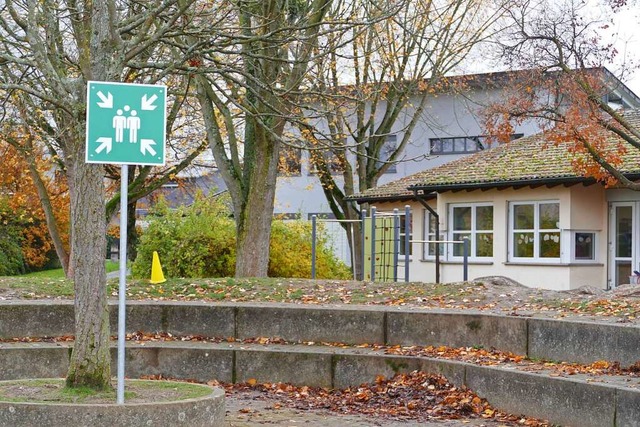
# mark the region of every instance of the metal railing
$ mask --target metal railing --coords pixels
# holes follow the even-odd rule
[[[463,244],[463,281],[468,281],[468,269],[469,247],[469,238],[464,236],[462,240],[457,240],[453,241],[449,240],[411,240],[411,243],[420,243],[424,244],[435,243],[437,252],[439,249],[439,244]],[[407,265],[409,261],[407,257],[405,262]],[[436,268],[439,268],[439,263],[436,263]]]
[[[311,278],[314,279],[316,278],[316,257],[317,235],[317,224],[318,220],[317,215],[311,215],[312,227],[311,265]],[[355,255],[352,249],[354,246],[354,234],[353,227],[350,227],[350,250],[351,257],[352,271],[354,279],[356,278],[356,268]],[[320,219],[321,222],[332,223],[358,223],[362,220],[349,220],[327,219]]]
[[[409,282],[410,251],[411,244],[415,243],[424,244],[436,243],[436,250],[439,250],[439,244],[463,244],[463,280],[468,281],[469,251],[470,253],[469,238],[464,236],[462,240],[409,240],[410,218],[411,212],[409,206],[405,206],[404,218],[405,222],[404,259],[404,273],[405,282]],[[385,216],[389,217],[394,216],[394,239],[393,262],[395,267],[394,276],[394,281],[398,281],[397,272],[397,267],[399,263],[399,242],[400,218],[398,209],[394,209],[392,213],[385,213],[377,212],[375,207],[371,207],[371,216],[372,220],[371,229],[371,281],[375,281],[375,258],[376,230],[375,219]],[[317,226],[318,220],[317,215],[311,215],[312,227],[311,270],[311,278],[315,280],[316,274]],[[364,233],[365,229],[364,225],[366,216],[366,210],[361,210],[361,219],[355,220],[320,219],[321,222],[346,223],[362,223],[363,237],[362,252],[363,269],[364,271],[365,253],[365,240]],[[357,275],[354,249],[354,232],[353,227],[350,227],[351,251],[352,271],[355,279]],[[436,257],[436,270],[440,268],[439,257]]]

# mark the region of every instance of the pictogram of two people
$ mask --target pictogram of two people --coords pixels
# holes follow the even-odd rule
[[[123,109],[118,109],[115,116],[113,118],[112,125],[115,131],[115,142],[120,143],[124,141],[124,130],[128,128],[129,134],[129,143],[138,143],[138,130],[140,129],[141,123],[140,117],[137,116],[137,111],[132,109],[126,104]],[[126,117],[124,113],[130,113]]]

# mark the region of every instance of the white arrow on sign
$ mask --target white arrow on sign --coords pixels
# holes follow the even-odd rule
[[[95,151],[99,154],[100,153],[106,148],[106,152],[107,154],[111,151],[112,147],[112,138],[105,137],[101,137],[99,138],[95,141],[101,143]]]
[[[146,155],[146,151],[147,151],[153,156],[157,155],[156,154],[155,148],[154,150],[152,146],[156,144],[154,140],[150,139],[144,139],[144,138],[140,140],[140,150],[143,155]]]
[[[142,96],[141,107],[142,110],[147,110],[152,111],[156,109],[158,107],[155,105],[153,105],[154,101],[158,98],[155,94],[151,95],[148,99],[146,94]]]
[[[109,108],[109,109],[113,107],[113,97],[112,95],[109,91],[106,96],[100,91],[99,90],[96,94],[101,100],[103,102],[97,102],[97,105],[102,108]]]

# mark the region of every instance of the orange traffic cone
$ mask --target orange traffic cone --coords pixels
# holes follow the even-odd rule
[[[163,273],[158,254],[155,250],[153,253],[152,267],[150,283],[155,284],[162,283],[166,281]]]

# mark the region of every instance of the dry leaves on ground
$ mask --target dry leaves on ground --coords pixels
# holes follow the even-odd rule
[[[391,378],[378,377],[376,382],[338,390],[331,390],[315,387],[297,387],[289,384],[275,383],[257,383],[254,379],[242,384],[222,384],[228,393],[235,393],[250,389],[259,391],[270,397],[276,397],[280,405],[306,410],[324,409],[345,414],[363,414],[391,419],[424,421],[431,420],[452,420],[476,418],[497,421],[510,426],[529,426],[540,427],[549,425],[544,421],[507,414],[491,407],[486,400],[480,398],[464,387],[459,388],[451,384],[444,377],[417,371],[405,374],[398,374]]]

